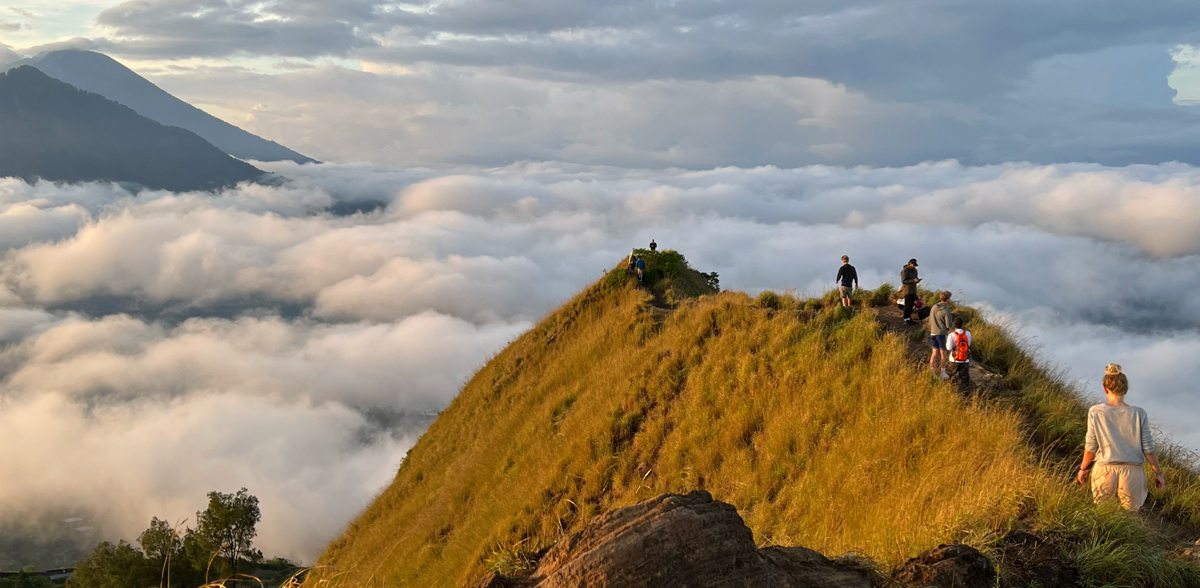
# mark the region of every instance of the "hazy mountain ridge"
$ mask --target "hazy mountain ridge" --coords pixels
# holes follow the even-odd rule
[[[179,191],[214,189],[263,177],[262,171],[221,151],[190,131],[161,124],[140,115],[128,107],[54,79],[32,66],[21,66],[0,74],[0,175],[68,182],[95,181],[133,182],[149,188]]]
[[[189,130],[230,155],[245,160],[270,161],[290,160],[299,163],[310,163],[314,160],[274,142],[257,136],[211,115],[175,97],[111,58],[96,52],[80,50],[60,50],[43,53],[5,65],[0,70],[7,70],[24,65],[35,67],[51,77],[126,106],[143,116],[163,124]]]

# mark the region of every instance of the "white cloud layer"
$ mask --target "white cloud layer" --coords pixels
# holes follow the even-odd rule
[[[207,490],[247,488],[264,500],[263,549],[309,560],[391,475],[417,431],[363,409],[435,410],[446,405],[473,370],[530,324],[650,238],[685,253],[697,268],[718,271],[725,288],[821,292],[831,286],[840,255],[849,253],[867,287],[895,280],[902,262],[915,255],[927,282],[1013,318],[1077,377],[1089,378],[1108,361],[1126,364],[1140,402],[1179,440],[1200,448],[1194,356],[1200,329],[1200,248],[1200,170],[1181,164],[1111,168],[1092,164],[967,166],[945,162],[898,168],[718,168],[704,171],[628,169],[553,163],[525,163],[500,168],[394,169],[365,165],[263,164],[292,179],[281,186],[242,186],[216,195],[145,192],[135,196],[107,184],[68,186],[0,179],[0,446],[21,448],[0,454],[1,499],[6,506],[76,506],[103,514],[105,529],[131,539],[152,515],[174,519],[191,515]],[[327,210],[364,201],[382,204],[378,210],[339,217]]]

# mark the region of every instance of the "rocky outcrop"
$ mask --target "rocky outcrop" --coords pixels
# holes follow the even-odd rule
[[[1000,588],[1022,588],[1033,586],[1040,588],[1075,588],[1079,586],[1079,574],[1072,562],[1071,558],[1062,553],[1062,546],[1026,532],[1012,531],[1000,538],[995,544],[993,556],[1000,571]]]
[[[868,570],[832,561],[817,552],[800,547],[779,547],[757,548],[751,532],[732,505],[714,500],[706,491],[694,491],[686,495],[668,494],[601,515],[575,534],[561,540],[542,556],[532,574],[514,579],[492,573],[474,586],[478,588],[661,588],[871,588]]]
[[[991,562],[985,555],[974,548],[962,544],[938,545],[899,566],[894,573],[894,579],[903,584],[941,588],[993,588],[996,583],[996,574]]]

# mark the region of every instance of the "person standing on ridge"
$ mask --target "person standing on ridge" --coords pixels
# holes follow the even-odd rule
[[[943,379],[950,378],[946,371],[947,363],[947,338],[954,325],[954,319],[948,302],[951,297],[950,291],[941,291],[939,295],[939,302],[931,308],[928,321],[931,348],[930,367],[932,371]]]
[[[958,317],[954,319],[954,329],[946,339],[946,349],[950,354],[949,360],[953,367],[951,371],[951,378],[958,392],[964,396],[969,392],[970,386],[969,366],[970,362],[970,348],[972,337],[970,331],[964,329],[963,318]]]
[[[651,252],[655,252],[657,249],[657,245],[654,239],[652,239],[649,245],[649,248]]]
[[[636,270],[637,257],[636,250],[632,250],[628,260],[628,264],[627,269],[630,274],[634,273]]]
[[[901,271],[901,276],[902,290],[905,302],[904,307],[904,321],[906,325],[910,325],[914,324],[911,318],[917,296],[917,285],[922,281],[918,276],[917,261],[914,257],[908,263]]]
[[[843,255],[841,259],[843,264],[839,269],[835,280],[839,285],[842,306],[847,307],[851,306],[851,298],[853,293],[858,287],[858,277],[855,268],[849,264],[849,256]]]
[[[1155,445],[1145,409],[1127,404],[1124,399],[1128,391],[1128,380],[1120,365],[1108,363],[1102,383],[1107,403],[1092,406],[1089,410],[1084,456],[1077,477],[1079,484],[1084,484],[1090,473],[1092,494],[1096,504],[1117,496],[1125,510],[1138,511],[1148,497],[1148,482],[1142,465],[1148,461],[1155,475],[1155,486],[1162,491],[1167,484],[1155,452]]]
[[[639,254],[636,259],[636,267],[637,275],[639,282],[643,281],[645,265],[644,260]]]

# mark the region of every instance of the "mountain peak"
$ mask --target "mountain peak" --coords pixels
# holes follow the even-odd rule
[[[174,126],[189,130],[228,154],[243,160],[273,161],[286,160],[309,164],[314,160],[271,141],[261,138],[211,115],[171,95],[109,56],[98,52],[82,49],[60,49],[40,53],[36,56],[5,65],[3,70],[24,65],[35,67],[51,77],[119,103],[150,119],[169,126]]]
[[[53,78],[31,65],[21,65],[0,74],[0,176],[16,176],[27,180],[132,182],[151,188],[181,191],[213,189],[255,179],[263,175],[260,170],[223,152],[189,131],[157,123],[120,104]]]

